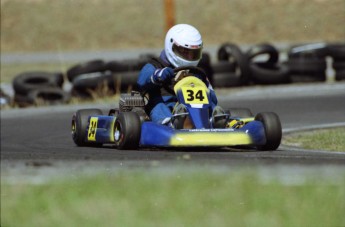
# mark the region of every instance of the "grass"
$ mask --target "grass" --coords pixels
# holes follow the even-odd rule
[[[1,182],[1,226],[169,226],[337,226],[345,226],[345,220],[344,214],[345,208],[345,175],[341,175],[343,180],[335,184],[314,178],[308,178],[298,185],[283,183],[275,179],[263,182],[254,171],[230,172],[213,172],[199,167],[191,171],[175,171],[171,173],[163,173],[159,171],[142,171],[138,170],[122,171],[112,174],[102,174],[90,177],[80,177],[36,185],[23,183],[14,185]]]
[[[325,150],[332,151],[341,151],[345,152],[345,141],[344,137],[345,133],[345,128],[335,128],[333,129],[314,130],[309,132],[293,133],[294,134],[284,136],[283,144],[301,147],[307,149]]]
[[[26,1],[14,0],[2,0],[1,5],[1,52],[50,51],[116,49],[162,47],[165,34],[165,18],[163,0],[131,0],[127,1],[119,0],[77,0],[73,1],[65,0],[56,1],[52,0],[30,0]],[[215,1],[205,0],[193,1],[175,0],[175,7],[176,23],[189,23],[197,27],[203,35],[205,46],[216,45],[229,41],[237,43],[286,42],[294,43],[299,42],[322,41],[343,41],[345,34],[345,30],[340,28],[345,22],[345,2],[341,0],[312,0],[308,1],[292,0],[267,0],[263,1],[251,0],[219,0]]]

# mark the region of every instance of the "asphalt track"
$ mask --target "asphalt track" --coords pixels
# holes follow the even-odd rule
[[[273,164],[322,164],[345,165],[345,152],[309,151],[281,145],[278,150],[273,152],[250,150],[209,148],[201,149],[181,149],[177,150],[171,149],[162,150],[156,149],[147,149],[122,151],[110,146],[100,148],[78,147],[73,143],[70,133],[71,116],[77,109],[98,107],[105,111],[118,104],[106,104],[75,106],[63,106],[23,109],[1,110],[1,162],[12,161],[49,162],[58,161],[116,161],[136,163],[148,163],[154,161],[168,162],[173,164],[182,160],[195,163],[218,164]],[[322,125],[345,126],[345,82],[335,84],[314,84],[298,86],[253,87],[249,89],[233,91],[230,89],[217,91],[220,103],[224,107],[246,107],[251,109],[253,113],[268,111],[274,111],[280,116],[284,133],[295,130]]]

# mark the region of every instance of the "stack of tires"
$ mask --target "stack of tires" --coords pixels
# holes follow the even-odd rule
[[[15,94],[14,98],[15,104],[16,102],[19,107],[23,107],[33,105],[39,105],[43,104],[48,105],[52,105],[61,104],[69,102],[70,98],[70,94],[62,90],[63,80],[63,73],[56,73],[37,71],[33,72],[25,72],[20,74],[16,76],[12,83]]]
[[[209,53],[205,52],[203,52],[202,55],[202,57],[198,65],[198,67],[202,68],[205,72],[211,84],[213,84],[214,81],[213,76],[214,73],[213,70],[211,63],[211,59]]]
[[[150,56],[152,55],[144,55],[138,57],[140,58],[136,59],[130,59],[119,61],[111,61],[107,62],[106,67],[106,69],[112,72],[114,81],[113,82],[116,87],[115,86],[116,91],[125,92],[132,90],[137,90],[136,85],[139,73],[143,66],[149,61],[151,57]]]
[[[345,80],[345,43],[341,44],[330,44],[328,47],[328,51],[331,58],[332,56],[333,61],[333,65],[332,66],[335,72],[335,79],[336,81]]]
[[[72,95],[83,98],[94,97],[94,95],[102,96],[122,92],[124,92],[136,89],[136,82],[141,69],[148,61],[151,55],[144,55],[139,57],[139,59],[131,59],[119,61],[111,61],[105,62],[102,60],[95,60],[76,65],[70,68],[67,72],[67,78],[72,84]]]
[[[78,64],[74,66],[67,70],[67,79],[71,82],[72,86],[72,90],[71,91],[72,95],[77,97],[84,98],[95,97],[97,91],[101,89],[104,91],[108,92],[109,88],[111,88],[112,82],[112,76],[111,72],[107,71],[105,67],[105,61],[97,59],[83,63]]]
[[[255,84],[282,84],[290,82],[289,72],[289,68],[284,64],[280,64],[279,57],[279,53],[277,49],[273,46],[269,44],[260,44],[250,48],[246,53],[246,56],[248,60],[249,68],[251,77],[250,78],[251,82]]]
[[[288,59],[287,64],[289,68],[290,72],[290,77],[292,82],[309,82],[326,81],[326,67],[327,69],[326,57],[328,54],[328,49],[327,44],[323,43],[314,43],[312,44],[298,45],[292,46],[288,52]]]
[[[248,62],[246,57],[238,46],[234,44],[230,43],[225,43],[218,48],[217,56],[218,62],[212,64],[213,74],[213,85],[216,87],[229,87],[240,86],[248,84],[251,72],[248,67]]]

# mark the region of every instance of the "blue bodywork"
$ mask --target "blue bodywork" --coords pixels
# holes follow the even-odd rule
[[[146,121],[141,124],[141,132],[139,146],[144,147],[185,147],[208,146],[218,146],[222,147],[227,146],[252,145],[257,146],[266,144],[265,128],[262,122],[254,120],[254,118],[246,119],[244,125],[238,129],[229,127],[229,128],[220,129],[212,128],[212,124],[210,124],[210,117],[211,107],[209,103],[210,97],[209,91],[203,83],[198,79],[189,78],[177,83],[174,89],[177,97],[180,103],[186,106],[188,112],[188,116],[192,123],[192,129],[175,129],[169,126],[156,123],[150,121]],[[89,127],[87,127],[87,141],[99,143],[114,143],[114,125],[116,120],[116,116],[89,116]],[[238,121],[243,120],[239,117]]]

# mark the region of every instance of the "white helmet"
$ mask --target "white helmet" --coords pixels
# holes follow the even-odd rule
[[[187,24],[179,24],[174,26],[167,32],[165,40],[165,52],[168,59],[170,63],[176,67],[187,66],[197,66],[202,56],[202,46],[203,48],[202,38],[198,30],[192,26]]]

